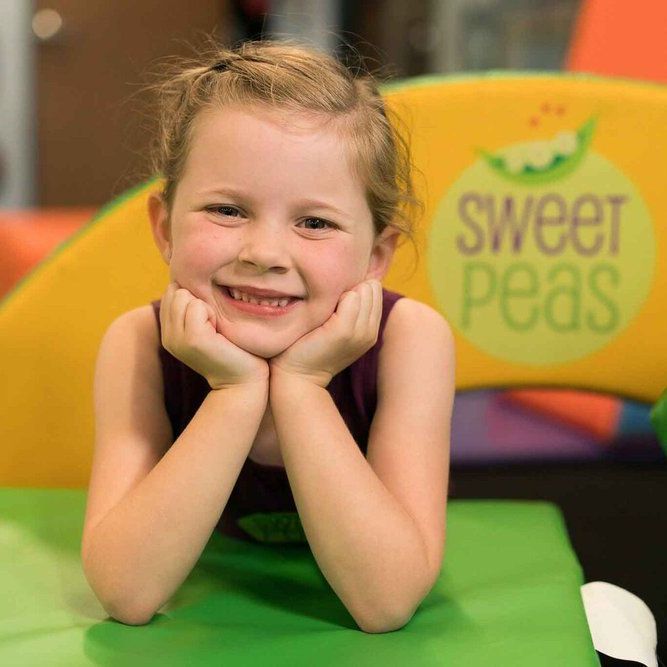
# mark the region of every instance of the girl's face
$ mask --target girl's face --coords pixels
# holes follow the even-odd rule
[[[332,122],[328,126],[320,116],[288,115],[275,110],[234,108],[204,111],[196,118],[190,151],[175,193],[170,222],[163,207],[159,215],[152,210],[151,219],[160,218],[155,237],[166,259],[170,255],[170,277],[214,309],[217,330],[236,345],[258,356],[269,359],[330,318],[342,293],[367,278],[381,279],[388,267],[396,240],[396,231],[376,237],[362,182],[352,174],[344,141]],[[304,298],[278,317],[244,312],[231,303],[223,286],[240,285],[273,290]]]

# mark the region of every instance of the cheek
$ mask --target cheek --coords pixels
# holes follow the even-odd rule
[[[363,256],[360,250],[352,245],[348,246],[342,245],[338,247],[331,247],[331,252],[319,254],[314,262],[309,263],[309,273],[326,294],[338,296],[363,280],[367,267],[367,258]]]
[[[208,272],[207,278],[225,259],[220,251],[221,245],[209,235],[199,234],[193,234],[186,237],[175,239],[172,260],[170,266],[175,274],[184,278],[188,275],[200,279]]]
[[[204,264],[212,260],[216,256],[220,256],[220,251],[225,245],[213,234],[201,232],[191,234],[181,242],[181,252],[187,260],[196,264]]]

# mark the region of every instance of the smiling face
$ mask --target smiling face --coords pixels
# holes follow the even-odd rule
[[[195,123],[190,149],[175,195],[169,222],[164,208],[153,202],[150,210],[156,242],[166,258],[170,254],[170,277],[215,310],[217,330],[239,347],[267,359],[279,354],[302,336],[324,323],[332,314],[342,293],[371,276],[380,279],[386,270],[394,245],[385,234],[375,239],[371,213],[367,205],[363,184],[352,173],[344,140],[334,123],[324,123],[322,117],[289,115],[265,108],[255,109],[227,108],[200,113]],[[241,310],[229,301],[223,286],[248,285],[304,297],[281,316],[266,316]]]

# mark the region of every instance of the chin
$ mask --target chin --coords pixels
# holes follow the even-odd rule
[[[249,353],[268,360],[278,355],[288,348],[294,341],[289,341],[282,343],[278,341],[264,341],[254,340],[251,336],[228,335],[224,334],[230,342]]]

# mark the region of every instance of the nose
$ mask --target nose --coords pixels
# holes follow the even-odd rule
[[[283,231],[278,229],[278,225],[265,224],[257,223],[246,226],[246,232],[243,238],[241,250],[238,255],[238,259],[242,264],[253,265],[263,272],[270,270],[287,271],[289,263]]]

